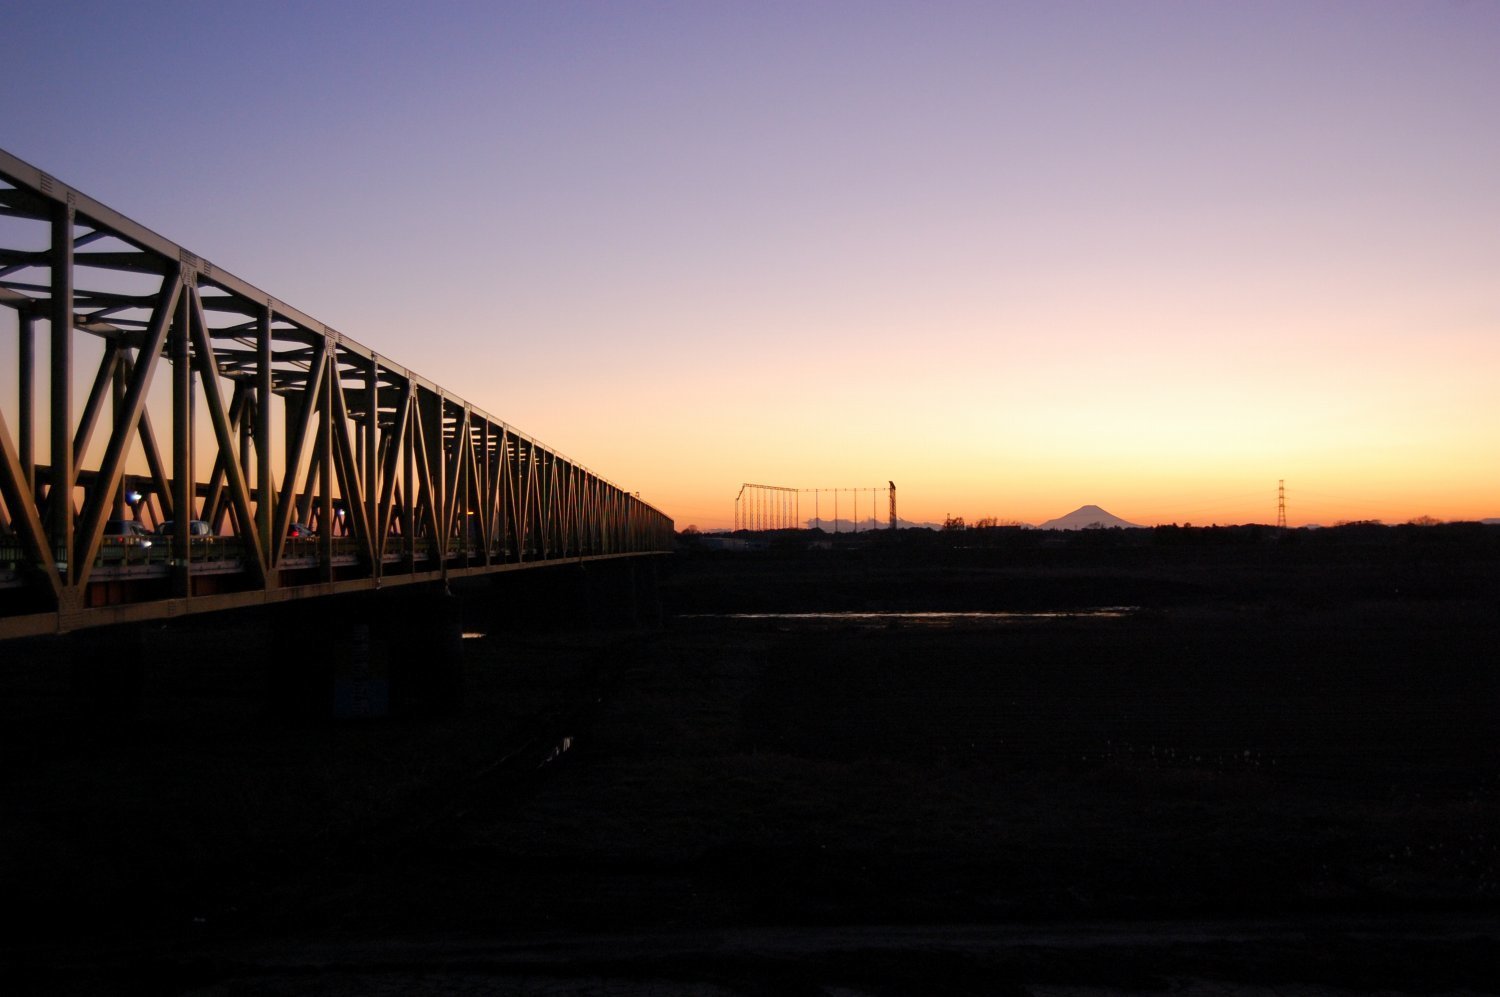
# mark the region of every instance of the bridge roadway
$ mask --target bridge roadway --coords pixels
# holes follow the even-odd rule
[[[0,149],[0,356],[17,358],[0,379],[0,639],[580,561],[641,557],[671,550],[672,520],[638,497],[436,385]],[[45,405],[38,396],[38,356],[45,357]],[[121,535],[121,522],[137,522],[150,536]]]

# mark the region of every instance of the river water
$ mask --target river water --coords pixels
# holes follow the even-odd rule
[[[834,626],[868,628],[981,628],[1053,621],[1123,619],[1137,613],[1139,606],[1110,606],[1063,610],[1025,611],[842,611],[832,612],[685,614],[678,616],[677,620],[711,622],[740,622],[816,628]]]

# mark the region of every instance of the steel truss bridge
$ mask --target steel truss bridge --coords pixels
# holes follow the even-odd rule
[[[0,639],[546,565],[670,551],[672,520],[628,492],[433,383],[0,150],[0,351],[8,334],[16,345],[0,388]],[[45,331],[46,404],[39,404],[37,343]],[[122,535],[121,521],[139,522],[152,536]]]

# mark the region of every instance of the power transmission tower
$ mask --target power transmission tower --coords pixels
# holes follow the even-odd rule
[[[1278,500],[1277,523],[1278,531],[1283,533],[1287,530],[1285,492],[1284,480],[1279,480],[1278,485]]]

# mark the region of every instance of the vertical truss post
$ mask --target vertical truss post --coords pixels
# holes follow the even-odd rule
[[[456,481],[455,514],[458,520],[460,562],[463,567],[469,567],[472,522],[470,496],[473,447],[470,423],[470,409],[466,403],[455,433],[455,455],[458,461]]]
[[[34,440],[35,436],[35,402],[34,395],[35,359],[34,316],[26,312],[19,317],[18,341],[19,462],[27,493],[31,501],[35,502],[36,492]]]
[[[181,268],[182,292],[179,296],[170,336],[170,351],[172,370],[172,476],[174,523],[171,539],[171,587],[173,595],[183,599],[190,595],[190,521],[193,517],[194,476],[191,431],[191,367],[189,361],[192,296],[195,292],[193,277],[185,265]]]
[[[255,482],[252,462],[254,446],[254,420],[257,412],[251,385],[243,380],[235,380],[230,412],[231,432],[237,432],[239,452],[239,477],[246,487],[248,497],[253,498],[252,490]],[[256,514],[253,508],[250,512],[251,519],[246,522],[236,522],[236,533],[241,536],[248,535],[254,527]],[[260,557],[259,533],[257,529],[255,555]],[[234,401],[240,402],[236,413]],[[230,508],[236,509],[231,501]]]
[[[447,583],[447,567],[449,539],[451,534],[451,520],[448,513],[446,444],[444,440],[446,407],[445,395],[440,388],[436,393],[432,407],[436,417],[429,442],[432,453],[430,457],[433,492],[434,517],[436,524],[434,540],[443,581]]]
[[[493,546],[493,502],[491,501],[492,475],[491,471],[493,458],[491,452],[492,442],[490,421],[486,418],[480,421],[480,453],[483,459],[479,469],[478,492],[480,499],[478,504],[482,521],[480,525],[480,535],[483,547],[480,559],[480,564],[487,565],[491,562],[491,550]]]
[[[379,508],[379,489],[377,483],[377,433],[379,414],[379,397],[378,382],[379,366],[377,357],[372,353],[367,366],[366,404],[367,412],[363,435],[364,447],[363,484],[366,513],[365,519],[371,533],[370,544],[372,555],[371,571],[378,579],[382,571],[385,538],[384,531],[380,529]]]
[[[327,368],[317,403],[320,409],[318,438],[317,442],[319,514],[318,530],[320,569],[323,581],[333,580],[333,542],[335,523],[332,492],[333,466],[333,420],[335,409],[333,394],[339,388],[336,373],[337,356],[332,341],[324,340],[321,345],[325,353],[324,362]]]
[[[273,534],[273,513],[274,509],[271,449],[271,410],[273,393],[272,368],[272,312],[269,301],[258,315],[256,344],[255,415],[254,435],[256,440],[256,519],[263,560],[266,566],[266,588],[277,588],[279,573],[275,570],[280,548]],[[295,476],[296,468],[287,468],[286,475]]]
[[[408,380],[407,390],[408,400],[404,407],[404,418],[408,421],[402,445],[402,470],[401,505],[404,565],[407,571],[415,570],[415,544],[416,448],[419,437],[415,430],[414,422],[420,418],[418,388]]]
[[[112,433],[119,433],[124,407],[126,391],[125,364],[116,362],[113,367],[112,404]],[[125,515],[125,491],[123,480],[114,490],[112,498],[112,506],[111,519],[123,519]],[[99,487],[105,486],[105,482],[99,481]]]
[[[441,471],[441,400],[434,392],[424,387],[418,387],[412,408],[413,428],[413,456],[411,462],[417,476],[412,486],[415,499],[413,525],[414,531],[419,520],[425,523],[428,556],[424,560],[435,558],[441,563],[440,544],[442,540]]]
[[[74,459],[72,432],[72,342],[74,301],[73,208],[71,203],[55,205],[51,219],[50,382],[51,545],[58,560],[66,565],[61,576],[66,590],[78,568],[72,556]]]

